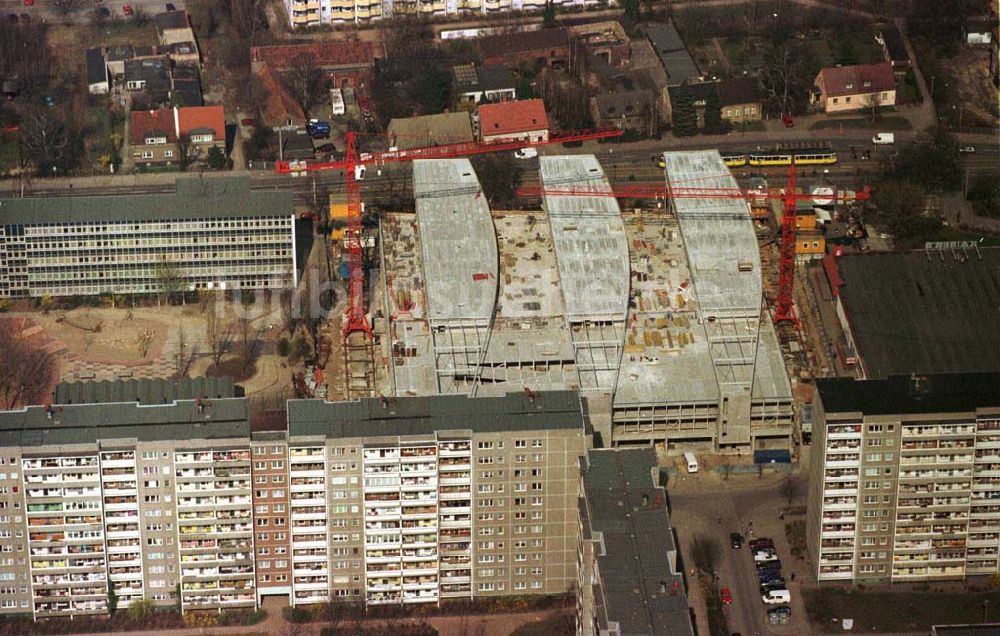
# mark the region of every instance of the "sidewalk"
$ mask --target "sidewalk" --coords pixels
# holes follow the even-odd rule
[[[519,613],[463,616],[418,617],[400,619],[399,623],[424,620],[438,630],[440,636],[466,636],[473,633],[479,636],[507,636],[522,625],[542,620],[553,614],[556,610]],[[254,626],[200,627],[160,630],[121,632],[98,632],[86,634],[74,634],[66,636],[283,636],[290,631],[291,624],[287,623],[278,612],[270,611],[265,621]],[[297,625],[295,631],[296,636],[318,636],[326,623],[319,622]],[[340,627],[349,627],[352,622],[346,621]],[[570,612],[572,608],[564,608],[563,611]]]

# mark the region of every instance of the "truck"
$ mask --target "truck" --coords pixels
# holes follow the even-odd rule
[[[894,133],[877,133],[872,139],[872,143],[876,145],[890,145],[894,144]]]

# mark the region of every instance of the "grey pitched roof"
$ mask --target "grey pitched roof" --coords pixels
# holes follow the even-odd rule
[[[107,70],[102,49],[100,48],[91,48],[86,51],[86,72],[88,84],[97,84],[103,82],[107,82]]]
[[[480,51],[486,57],[493,57],[567,46],[569,42],[569,31],[564,28],[554,28],[534,31],[522,31],[486,36],[478,40]]]
[[[153,19],[159,33],[161,33],[166,30],[171,29],[175,29],[190,28],[187,11],[183,10],[176,10],[162,13],[155,15]]]
[[[688,51],[674,24],[670,22],[665,24],[653,24],[646,27],[646,33],[668,76],[668,86],[674,86],[686,82],[692,82],[700,80],[700,72]]]
[[[34,406],[18,411],[0,412],[0,446],[23,446],[28,453],[31,447],[50,447],[54,445],[81,444],[93,444],[100,440],[123,439],[136,439],[142,441],[179,441],[249,437],[250,432],[248,399],[243,398],[225,398],[198,402],[188,400],[153,406],[141,405],[134,402],[45,406]]]
[[[752,103],[756,103],[761,100],[759,87],[756,79],[747,77],[724,79],[718,82],[717,88],[722,106],[728,106]]]
[[[192,178],[177,178],[175,194],[134,194],[127,196],[94,196],[15,198],[0,199],[0,224],[28,224],[106,221],[138,221],[182,219],[270,216],[289,216],[294,213],[292,191],[251,191],[248,177],[228,177]]]
[[[92,403],[121,402],[136,402],[147,405],[163,404],[181,400],[242,397],[242,388],[235,385],[232,376],[171,379],[149,379],[118,381],[88,382],[65,382],[58,384],[55,390],[53,403],[62,405]]]
[[[658,464],[652,448],[632,449],[596,449],[588,452],[582,467],[584,490],[580,506],[586,538],[593,539],[598,532],[604,548],[598,558],[599,579],[594,589],[599,621],[604,628],[617,621],[621,634],[657,636],[694,636],[682,575],[676,569],[676,547],[669,524],[666,493],[652,478]]]
[[[512,74],[507,68],[501,65],[484,65],[477,68],[478,86],[485,91],[514,88],[516,83]]]
[[[578,393],[571,391],[536,392],[530,400],[522,393],[511,393],[501,397],[470,397],[463,395],[439,395],[381,400],[375,398],[336,403],[317,400],[292,400],[288,402],[289,436],[323,436],[331,438],[430,435],[442,430],[472,430],[475,434],[522,430],[583,429],[584,422]]]
[[[134,48],[130,45],[118,45],[108,49],[106,56],[107,61],[111,62],[132,59],[134,56]]]
[[[641,90],[620,91],[596,96],[595,101],[602,118],[619,118],[623,116],[637,116],[643,113],[646,108],[655,108],[656,96],[651,90]]]

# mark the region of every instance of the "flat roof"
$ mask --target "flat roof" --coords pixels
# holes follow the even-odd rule
[[[0,224],[36,225],[41,224],[99,222],[162,221],[208,218],[291,216],[294,212],[292,191],[260,190],[251,192],[249,177],[199,177],[177,178],[174,194],[141,194],[97,196],[0,198]]]
[[[477,177],[469,160],[463,159],[417,160],[413,162],[413,183],[429,318],[430,322],[463,321],[486,324],[491,321],[497,295],[498,251],[493,221]]]
[[[571,321],[598,320],[624,320],[628,304],[629,282],[629,253],[621,213],[616,199],[612,196],[562,195],[544,195],[543,206],[549,216],[567,319]],[[600,192],[611,192],[610,187],[599,163],[594,155],[572,155],[568,156],[545,156],[540,158],[540,179],[544,189],[590,189]]]
[[[584,429],[584,420],[579,395],[572,391],[537,392],[530,398],[522,391],[498,397],[470,398],[464,395],[439,395],[390,399],[369,398],[346,402],[331,402],[316,400],[291,400],[287,402],[290,437],[321,436],[332,438],[412,436],[433,435],[439,431],[465,430],[483,434],[527,430],[551,430]]]
[[[130,402],[35,406],[18,411],[0,412],[0,446],[40,447],[74,444],[95,444],[98,440],[133,439],[140,441],[180,441],[250,437],[249,402],[244,398],[223,398],[197,402],[193,400],[179,400],[167,404],[147,405]]]
[[[645,27],[646,34],[667,74],[669,86],[676,86],[686,82],[699,81],[701,76],[700,72],[673,23],[669,22],[665,24],[650,24]]]
[[[826,413],[853,413],[858,412],[870,415],[973,412],[978,408],[1000,407],[1000,373],[960,373],[956,374],[930,374],[894,375],[884,379],[858,380],[851,378],[822,378],[817,380],[817,387]]]
[[[653,474],[657,469],[656,455],[651,448],[637,449],[597,449],[588,451],[582,467],[584,532],[594,541],[598,532],[604,551],[597,555],[599,577],[595,586],[599,620],[607,627],[608,623],[617,622],[622,634],[660,636],[694,635],[683,577],[676,569],[676,547],[670,527],[665,490],[654,482]]]
[[[91,382],[62,382],[57,385],[54,394],[53,404],[109,403],[133,401],[148,405],[171,403],[177,400],[208,399],[242,397],[243,393],[242,387],[235,385],[232,376],[170,379],[143,379]]]
[[[835,260],[842,281],[840,296],[854,341],[868,376],[876,378],[909,373],[949,373],[1000,370],[1000,247],[969,249],[922,250],[907,252],[849,254]]]

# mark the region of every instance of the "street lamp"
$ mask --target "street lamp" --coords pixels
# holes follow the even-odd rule
[[[989,600],[984,600],[983,603],[983,608],[984,612],[983,617],[983,622],[984,624],[988,622],[988,614]]]

